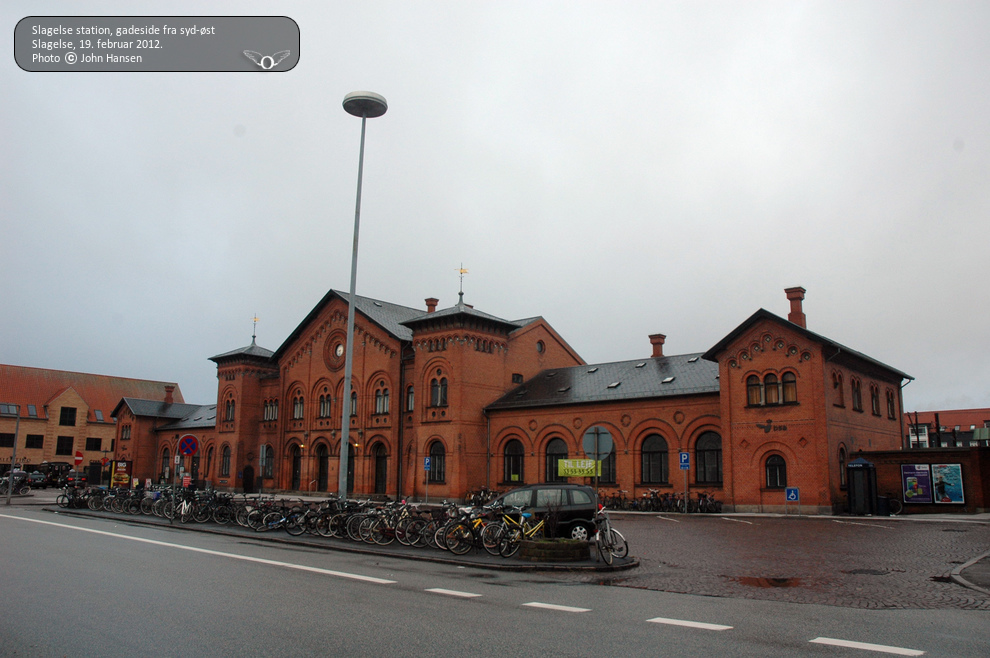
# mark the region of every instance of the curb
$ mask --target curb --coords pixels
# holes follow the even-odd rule
[[[79,509],[43,507],[42,511],[56,514],[117,521],[141,526],[203,533],[272,543],[290,546],[297,546],[379,557],[384,557],[500,571],[601,572],[621,571],[636,568],[640,563],[638,558],[630,557],[615,561],[611,566],[597,562],[587,563],[502,563],[470,560],[460,560],[440,555],[420,554],[371,549],[359,544],[354,545],[318,542],[274,536],[263,533],[248,534],[241,532],[232,532],[199,524],[173,524],[145,521],[142,516],[111,515]],[[414,551],[419,549],[409,548]]]
[[[952,580],[958,584],[970,589],[986,595],[990,595],[990,590],[976,585],[972,583],[961,575],[964,570],[974,565],[983,559],[990,557],[990,551],[974,558],[952,570],[950,575]]]

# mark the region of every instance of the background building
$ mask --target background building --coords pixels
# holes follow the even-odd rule
[[[15,433],[17,428],[17,460],[25,471],[47,471],[52,463],[66,471],[75,461],[77,453],[81,454],[81,469],[113,457],[117,432],[113,415],[114,408],[122,397],[146,398],[160,397],[169,386],[178,402],[182,401],[181,393],[174,383],[8,365],[0,366],[0,412],[5,412],[0,419],[0,473],[10,469]],[[7,416],[7,411],[13,413],[15,404],[20,406],[19,428],[15,418]]]

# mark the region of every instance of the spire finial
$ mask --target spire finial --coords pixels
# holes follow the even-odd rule
[[[255,314],[253,318],[253,326],[252,341],[252,345],[256,345],[256,327],[259,319],[256,314]]]
[[[458,268],[460,282],[459,293],[459,299],[458,306],[464,306],[463,297],[464,294],[463,289],[463,285],[464,275],[469,273],[467,269],[463,267],[463,263],[461,263],[459,270]]]

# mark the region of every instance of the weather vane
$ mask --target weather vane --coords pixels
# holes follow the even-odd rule
[[[463,285],[464,275],[468,273],[467,269],[463,267],[463,263],[462,262],[458,270],[459,274],[460,285],[459,290],[459,304],[463,305]]]
[[[253,318],[253,324],[252,343],[254,343],[256,338],[256,327],[259,320],[259,319],[256,314],[255,314]]]

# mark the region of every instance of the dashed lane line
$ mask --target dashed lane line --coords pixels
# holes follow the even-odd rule
[[[464,598],[473,598],[482,596],[481,594],[437,588],[429,588],[424,591],[440,594]]]
[[[833,522],[841,524],[854,525],[860,526],[873,527],[885,529],[893,529],[889,526],[879,525],[875,524],[863,523],[846,521],[842,521],[834,519],[833,518]]]
[[[726,517],[722,516],[724,517],[719,517],[723,520],[749,524],[751,525],[754,524],[753,522],[744,520],[731,518],[730,517]]]
[[[647,622],[670,625],[680,626],[707,630],[720,631],[729,630],[733,628],[732,626],[714,624],[684,620],[658,617],[646,620]]]
[[[670,521],[678,523],[680,522],[679,520],[663,516],[664,515],[658,515],[656,518],[668,521]]]
[[[830,638],[819,637],[809,641],[810,643],[814,643],[879,652],[905,656],[919,656],[924,655],[924,651],[898,647]]]
[[[0,514],[1,517],[84,532],[170,548],[175,548],[192,552],[229,558],[244,561],[332,576],[377,584],[395,584],[397,581],[325,569],[298,564],[253,557],[172,543],[130,536],[104,531],[10,515]]]
[[[573,612],[577,613],[590,611],[591,609],[552,604],[537,602],[529,602],[521,605],[528,607],[539,608],[567,612]]]

